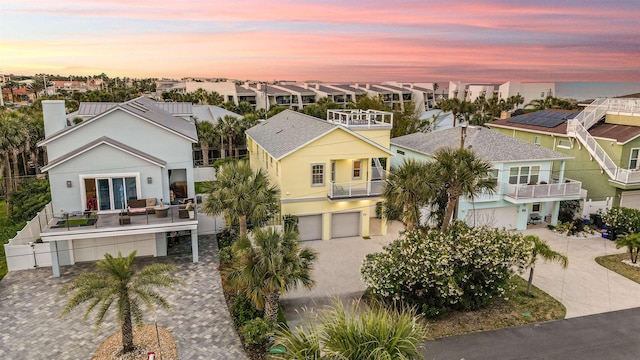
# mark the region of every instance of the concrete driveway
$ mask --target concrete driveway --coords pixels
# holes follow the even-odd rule
[[[522,232],[526,235],[536,235],[545,240],[553,249],[566,255],[569,259],[569,265],[566,270],[556,263],[544,263],[539,259],[535,269],[533,284],[563,303],[567,309],[566,318],[582,316],[638,307],[640,307],[640,285],[597,264],[594,259],[600,256],[624,252],[626,249],[616,249],[614,242],[600,237],[586,238],[570,238],[562,236],[545,228],[534,228]],[[528,271],[522,275],[527,280]]]
[[[539,260],[534,275],[534,284],[564,304],[567,309],[567,318],[582,316],[638,307],[640,307],[640,285],[602,267],[593,260],[599,256],[623,252],[625,249],[616,249],[614,243],[601,237],[587,238],[567,238],[542,227],[522,231],[526,235],[536,235],[548,242],[553,249],[569,256],[569,266],[566,270],[556,263],[545,263]],[[387,236],[371,236],[371,240],[364,240],[360,237],[343,238],[326,241],[313,241],[302,243],[318,252],[318,258],[313,275],[317,283],[313,290],[299,289],[284,295],[281,301],[285,315],[290,326],[304,325],[306,316],[313,316],[318,309],[330,304],[336,297],[342,300],[358,299],[366,288],[360,278],[360,266],[365,254],[382,251],[382,247],[397,238],[403,226],[399,223],[392,223]],[[521,275],[527,280],[528,271]],[[310,313],[303,315],[304,310]]]
[[[308,316],[313,316],[316,310],[332,303],[335,298],[339,298],[345,302],[359,298],[366,288],[360,277],[360,267],[366,254],[382,251],[383,246],[398,238],[400,233],[404,228],[400,222],[391,222],[388,227],[388,235],[371,235],[371,239],[366,240],[361,237],[338,238],[326,241],[321,240],[302,242],[301,245],[309,247],[318,253],[318,257],[314,267],[313,277],[316,281],[316,286],[311,290],[300,288],[285,294],[281,300],[282,307],[289,326],[303,325],[305,321],[304,309],[309,312]]]

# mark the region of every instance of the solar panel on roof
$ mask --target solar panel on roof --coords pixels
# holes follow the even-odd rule
[[[553,128],[558,126],[575,116],[575,113],[571,113],[552,111],[539,111],[527,115],[523,115],[510,118],[507,122],[514,123],[537,126],[549,128]]]

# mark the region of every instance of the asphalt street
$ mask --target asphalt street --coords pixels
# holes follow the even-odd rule
[[[514,359],[523,360],[527,359],[598,360],[640,359],[640,308],[631,309],[517,327],[450,337],[427,342],[425,350],[425,358],[436,360],[481,360]]]

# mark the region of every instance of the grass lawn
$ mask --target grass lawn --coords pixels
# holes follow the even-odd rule
[[[449,336],[496,329],[521,325],[529,323],[542,322],[565,318],[566,308],[558,301],[536,287],[532,286],[532,297],[525,294],[527,282],[519,276],[515,276],[509,281],[517,287],[508,294],[509,301],[500,300],[486,308],[480,310],[467,312],[455,312],[447,314],[444,318],[436,320],[425,320],[428,332],[428,339],[434,339]]]
[[[595,260],[598,264],[627,278],[637,283],[640,283],[640,268],[632,266],[622,262],[622,260],[627,260],[630,258],[628,253],[623,253],[621,254],[617,254],[598,257]]]
[[[58,223],[58,226],[65,227],[69,226],[70,227],[85,225],[88,223],[89,219],[84,218],[82,219],[71,219],[62,221]]]

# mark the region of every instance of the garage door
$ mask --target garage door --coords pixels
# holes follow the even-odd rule
[[[308,215],[306,216],[298,216],[298,226],[300,234],[300,241],[315,240],[322,240],[322,215]]]
[[[487,225],[493,227],[512,229],[517,228],[518,212],[518,206],[514,206],[511,207],[469,210],[467,217],[467,224],[470,226],[482,226]]]
[[[356,236],[360,236],[360,222],[361,212],[352,212],[350,213],[340,213],[331,215],[331,232],[332,238],[336,238]]]
[[[640,209],[640,192],[638,191],[626,191],[628,192],[623,192],[621,193],[621,197],[620,206],[623,207],[631,208],[636,209]]]

